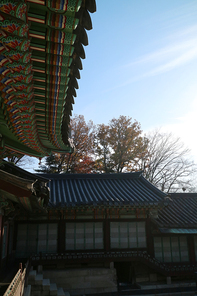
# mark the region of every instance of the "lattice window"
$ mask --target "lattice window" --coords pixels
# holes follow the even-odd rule
[[[80,223],[66,223],[65,240],[66,251],[67,250],[74,250],[95,249],[103,249],[103,223],[101,222],[84,222]]]
[[[187,240],[186,236],[176,236],[172,237],[156,237],[154,238],[154,242],[155,258],[162,262],[184,262],[189,261]]]
[[[37,253],[41,252],[44,253],[56,253],[57,251],[57,224],[55,223],[45,223],[41,224],[19,224],[18,227],[17,245],[16,250],[16,256],[20,258],[21,257],[27,257],[31,255],[33,253]]]
[[[110,240],[111,248],[115,249],[116,248],[145,248],[146,246],[146,237],[145,222],[141,221],[143,222],[110,222]]]

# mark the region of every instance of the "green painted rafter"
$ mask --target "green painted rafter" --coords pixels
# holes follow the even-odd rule
[[[0,123],[0,156],[4,157],[10,154],[27,154],[40,157],[48,155],[52,152],[71,152],[68,136],[68,130],[69,118],[72,112],[72,106],[78,85],[77,81],[80,77],[79,72],[82,68],[81,59],[86,58],[82,44],[88,45],[86,30],[91,29],[91,20],[88,12],[94,12],[96,9],[94,0],[23,0],[0,0],[0,102],[1,106]]]

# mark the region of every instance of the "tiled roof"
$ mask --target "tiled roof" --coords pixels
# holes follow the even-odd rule
[[[50,202],[51,206],[59,207],[72,206],[70,207],[79,206],[91,205],[96,206],[115,206],[129,205],[133,207],[156,207],[162,203],[167,195],[156,188],[142,176],[141,171],[136,173],[110,174],[62,174],[58,175],[56,174],[47,174],[41,175],[52,180],[49,182],[50,192]]]
[[[159,227],[166,228],[180,228],[197,227],[197,193],[175,193],[170,195],[170,197],[172,201],[168,206],[161,209],[158,214],[158,219],[156,219],[156,221],[159,226]]]
[[[13,175],[13,179],[16,176],[22,178],[26,180],[30,180],[35,182],[37,180],[45,183],[49,180],[46,178],[43,177],[45,176],[39,176],[35,174],[29,172],[17,166],[10,162],[8,162],[4,160],[2,160],[0,164],[0,170],[1,170],[8,173]]]

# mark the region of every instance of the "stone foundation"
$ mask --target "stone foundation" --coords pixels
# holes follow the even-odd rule
[[[59,286],[61,286],[64,290],[69,291],[71,295],[84,294],[91,294],[113,292],[117,292],[117,288],[116,269],[111,266],[111,268],[88,268],[52,270],[43,270],[44,278],[49,278],[53,282],[54,282]]]

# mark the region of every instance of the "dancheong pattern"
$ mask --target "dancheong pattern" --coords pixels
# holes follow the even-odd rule
[[[83,46],[88,44],[86,31],[92,28],[89,12],[94,12],[96,8],[95,0],[0,0],[0,113],[0,154],[1,158],[11,155],[27,154],[39,157],[48,155],[52,152],[71,152],[72,148],[68,138],[68,129],[72,106],[76,92],[74,88],[79,88],[76,79],[80,78],[79,72],[82,68],[81,59],[85,58]]]

